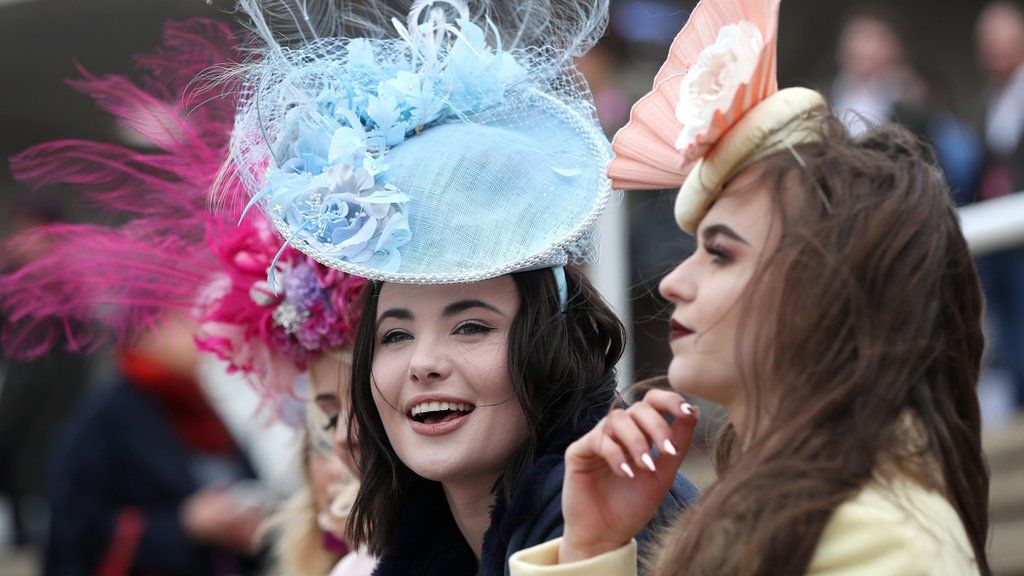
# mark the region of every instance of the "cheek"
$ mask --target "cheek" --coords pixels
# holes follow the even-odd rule
[[[404,377],[408,372],[408,364],[400,355],[392,353],[383,353],[375,355],[371,368],[371,383],[374,399],[379,408],[382,401],[392,405],[396,403],[401,391],[401,385]]]
[[[329,487],[340,479],[341,473],[338,462],[333,462],[317,455],[313,455],[310,460],[309,469],[311,483],[317,500],[320,501],[326,498]]]
[[[386,377],[382,374],[375,373],[371,382],[371,392],[375,407],[389,442],[394,446],[396,442],[396,432],[406,420],[399,407],[400,385],[395,379]]]
[[[507,343],[503,340],[477,347],[464,354],[459,364],[467,383],[473,388],[479,399],[486,403],[490,403],[502,400],[513,395],[513,390],[508,371]]]
[[[487,427],[493,454],[503,460],[511,455],[526,439],[526,418],[515,392],[508,370],[507,342],[501,341],[474,351],[474,356],[470,362],[465,363],[467,379],[475,389],[479,404],[487,405],[482,409],[490,411]]]

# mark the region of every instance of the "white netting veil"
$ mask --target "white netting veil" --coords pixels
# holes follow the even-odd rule
[[[588,48],[602,31],[606,6],[571,2],[510,2],[511,10],[500,11],[496,2],[420,1],[411,4],[406,21],[383,21],[396,10],[386,6],[344,20],[338,14],[356,14],[350,3],[329,2],[312,11],[301,2],[290,4],[241,2],[266,46],[241,68],[245,75],[232,143],[232,160],[243,183],[288,243],[325,264],[367,278],[405,283],[451,283],[479,280],[519,270],[594,259],[590,231],[612,192],[603,172],[610,153],[585,84],[572,66],[572,56]],[[536,32],[546,27],[560,30],[546,45]],[[356,34],[364,36],[325,36],[326,32]]]

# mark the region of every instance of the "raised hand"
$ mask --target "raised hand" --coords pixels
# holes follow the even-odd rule
[[[677,393],[664,390],[650,390],[641,401],[624,410],[613,410],[594,429],[571,445],[566,452],[566,469],[563,493],[564,536],[560,550],[560,562],[568,562],[592,557],[622,547],[652,519],[673,484],[676,472],[688,451],[697,419],[697,411]],[[676,417],[671,427],[663,414],[667,413]],[[654,457],[651,447],[657,447],[658,457]]]

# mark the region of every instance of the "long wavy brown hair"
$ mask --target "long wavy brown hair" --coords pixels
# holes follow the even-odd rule
[[[655,571],[663,576],[805,574],[830,514],[882,470],[904,475],[946,496],[963,522],[982,574],[991,574],[985,552],[989,477],[981,446],[977,386],[984,343],[981,325],[983,301],[978,279],[947,186],[930,150],[906,130],[893,125],[877,127],[856,140],[832,117],[821,125],[822,142],[781,152],[760,161],[758,185],[768,186],[773,198],[780,242],[764,256],[739,305],[747,308],[737,341],[753,342],[752,352],[742,361],[743,389],[751,410],[749,429],[757,432],[741,437],[731,425],[724,429],[715,452],[719,479],[669,533]]]

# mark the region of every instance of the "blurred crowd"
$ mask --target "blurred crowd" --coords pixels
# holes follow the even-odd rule
[[[9,546],[42,549],[46,575],[127,574],[263,574],[273,569],[265,523],[298,486],[306,486],[307,503],[291,505],[323,525],[333,488],[346,469],[323,441],[308,433],[272,445],[284,447],[269,455],[259,453],[247,436],[266,432],[260,425],[213,400],[217,367],[201,370],[190,325],[171,317],[152,336],[90,359],[58,351],[34,362],[0,361],[0,501],[6,501]],[[931,143],[960,206],[1024,192],[1024,11],[1019,3],[997,0],[987,5],[973,24],[977,65],[986,82],[978,88],[983,109],[973,116],[957,111],[942,70],[915,63],[904,41],[907,23],[891,3],[858,7],[847,16],[835,48],[837,72],[829,87],[836,114],[856,133],[880,122],[899,121]],[[1024,409],[1024,246],[978,258],[977,263],[988,303],[990,359],[988,369],[1003,374],[1015,409]],[[634,64],[624,48],[641,32],[657,36],[657,26],[635,27],[622,15],[607,38],[580,63],[593,89],[601,121],[611,134],[627,120],[633,95],[648,88],[622,85]],[[56,207],[40,199],[18,204],[11,233],[62,218]],[[658,236],[654,222],[634,238],[635,266],[656,268],[672,258],[657,256],[665,244],[644,239]],[[317,549],[334,551],[326,560],[308,564],[323,573],[347,552],[338,528],[316,533]],[[649,295],[639,295],[635,317],[651,317],[659,307]],[[632,221],[644,221],[664,207],[649,203],[637,207]],[[5,266],[16,267],[34,254],[6,254]],[[292,476],[282,481],[267,462],[293,468]],[[82,558],[85,549],[92,565],[68,565],[66,558]],[[103,517],[104,530],[77,522]],[[651,335],[635,330],[639,348]],[[109,528],[116,536],[111,540],[95,540]],[[640,270],[634,277],[650,278],[654,272]],[[671,38],[655,38],[643,41],[668,42]],[[675,225],[663,218],[671,235]]]
[[[1024,190],[1024,12],[1017,3],[998,1],[985,6],[976,20],[974,33],[978,66],[985,80],[981,101],[984,105],[975,118],[961,119],[954,113],[941,71],[926,69],[913,63],[903,42],[903,24],[898,14],[887,7],[869,7],[853,12],[844,25],[837,47],[839,72],[832,85],[832,103],[837,114],[855,134],[879,122],[895,121],[905,125],[931,144],[959,205],[988,201]],[[988,306],[989,343],[992,354],[990,367],[1005,372],[1016,409],[1024,408],[1024,248],[1017,247],[978,258],[977,263]]]

